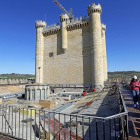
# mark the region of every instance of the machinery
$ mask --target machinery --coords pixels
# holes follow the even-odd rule
[[[69,11],[69,12],[56,0],[52,0],[61,10],[69,16],[70,20],[74,18],[72,7]]]

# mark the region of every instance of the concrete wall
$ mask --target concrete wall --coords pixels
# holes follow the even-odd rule
[[[54,88],[54,92],[55,94],[61,92],[81,92],[82,93],[84,89],[82,88],[67,88],[63,87],[65,88]],[[53,94],[52,90],[51,93]]]

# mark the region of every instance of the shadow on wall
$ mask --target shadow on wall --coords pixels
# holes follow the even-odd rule
[[[75,74],[81,75],[78,77],[82,77],[83,75],[83,81],[77,82],[77,84],[80,83],[78,84],[82,83],[84,85],[91,85],[91,60],[90,43],[90,33],[89,29],[90,30],[88,25],[79,30],[82,30],[82,36],[79,32],[78,36],[79,34],[79,38],[80,37],[82,37],[82,41],[81,42],[81,38],[80,39],[78,43],[77,44],[81,46],[79,47],[82,47],[83,52],[79,52],[82,53],[82,56],[81,56],[81,53],[80,55],[79,57],[83,57],[84,58],[80,58],[83,59],[82,62],[81,61],[82,60],[75,60],[78,61],[80,62],[78,63],[83,63],[82,66],[80,65],[82,64],[77,64],[78,65],[77,67],[82,67],[80,68],[78,69],[80,73],[76,73],[76,71]],[[56,42],[57,48],[56,48],[57,50],[57,55],[64,55],[64,51],[62,49],[61,32],[58,32],[57,35],[57,44]],[[74,64],[73,63],[73,67],[70,68],[70,74],[71,72],[71,71],[75,71],[75,68],[77,66],[74,66],[76,64]],[[74,35],[72,35],[71,35],[74,40],[73,42],[76,42],[77,40],[74,36]],[[76,30],[74,27],[73,29],[67,30],[69,31]],[[65,62],[66,60],[65,59],[61,59],[62,63],[63,61]],[[73,54],[71,55],[76,55],[74,51],[72,52]],[[68,43],[68,47],[73,47],[69,44]],[[73,78],[74,76],[74,75],[72,72]],[[75,47],[77,45],[75,44],[74,44]],[[72,61],[72,59],[70,58],[71,60],[68,61]],[[56,61],[54,60],[52,59],[52,61]],[[75,81],[77,81],[76,79],[75,77]],[[57,78],[60,77],[59,75]],[[64,83],[59,83],[62,84]],[[69,33],[68,35],[70,35]],[[75,37],[76,35],[75,33]],[[68,41],[70,41],[69,39]],[[78,44],[79,43],[81,44]],[[55,68],[55,65],[54,66]]]
[[[92,83],[92,81],[91,76],[92,78],[91,71],[91,58],[90,43],[90,30],[88,25],[87,27],[83,27],[82,30],[82,46],[83,52],[82,50],[83,60],[83,80],[84,78],[83,84],[86,85],[91,85]]]
[[[62,45],[61,36],[61,32],[58,32],[57,35],[57,55],[65,54],[64,53],[62,49]]]

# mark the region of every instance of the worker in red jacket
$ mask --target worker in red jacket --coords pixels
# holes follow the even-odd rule
[[[138,102],[139,96],[139,90],[140,84],[138,80],[137,81],[137,76],[133,76],[133,78],[130,83],[131,90],[133,95],[134,105],[134,107],[138,107],[136,106],[140,104]]]

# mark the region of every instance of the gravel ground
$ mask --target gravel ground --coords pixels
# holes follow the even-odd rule
[[[26,89],[21,87],[23,86],[4,86],[0,87],[0,95],[4,95],[14,93],[24,92],[25,90]]]

